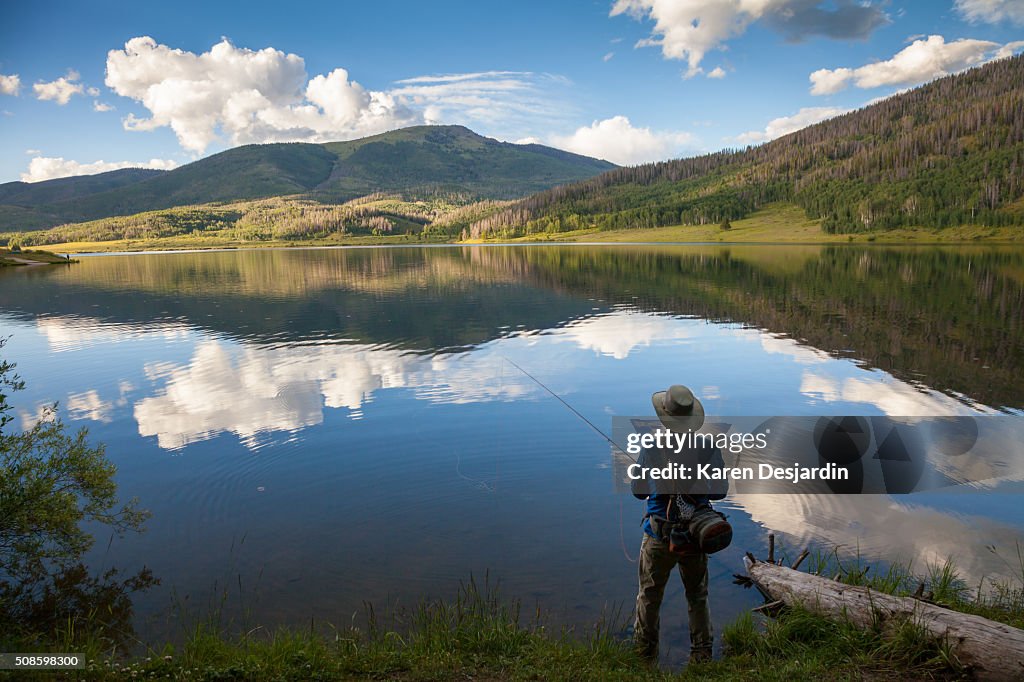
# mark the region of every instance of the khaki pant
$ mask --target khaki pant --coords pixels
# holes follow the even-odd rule
[[[698,553],[688,556],[680,556],[669,552],[668,543],[654,538],[644,533],[638,565],[639,580],[634,637],[636,648],[641,655],[651,660],[657,660],[659,639],[659,612],[666,586],[674,566],[678,566],[688,604],[688,611],[691,646],[691,659],[710,658],[713,639],[711,619],[708,604],[708,560],[706,554]]]

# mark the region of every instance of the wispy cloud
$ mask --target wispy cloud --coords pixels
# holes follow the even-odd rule
[[[395,81],[396,87],[387,92],[412,108],[421,112],[427,123],[478,123],[488,128],[502,128],[508,131],[530,129],[538,119],[557,120],[566,118],[573,110],[560,92],[572,82],[556,74],[513,71],[490,71],[460,74],[427,75]]]
[[[971,23],[983,23],[996,24],[1005,21],[1018,25],[1024,25],[1024,3],[1020,0],[955,0],[954,6],[957,12],[967,21]]]

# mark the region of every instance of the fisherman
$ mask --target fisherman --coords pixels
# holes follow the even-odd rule
[[[678,566],[687,599],[691,646],[690,661],[706,661],[712,658],[713,633],[708,600],[708,554],[724,548],[731,541],[732,531],[725,517],[711,508],[710,501],[724,498],[726,492],[720,482],[715,489],[684,494],[661,492],[649,488],[641,493],[634,487],[634,496],[646,500],[646,511],[643,522],[643,539],[638,563],[639,585],[634,633],[634,642],[637,652],[653,664],[658,660],[659,630],[659,613],[665,589],[673,568]],[[704,423],[704,407],[686,386],[674,385],[652,396],[653,406],[662,424],[677,433],[698,432]],[[721,467],[721,453],[716,447],[687,452],[688,461],[713,462]]]

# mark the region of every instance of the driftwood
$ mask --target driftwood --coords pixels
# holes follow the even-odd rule
[[[932,635],[948,642],[960,662],[969,668],[978,679],[993,680],[1024,680],[1024,630],[974,615],[957,612],[911,597],[898,597],[879,592],[866,587],[852,586],[771,563],[756,560],[748,553],[744,560],[749,578],[770,603],[764,611],[774,610],[777,602],[800,606],[810,611],[835,619],[844,619],[861,626],[909,621],[923,628]]]

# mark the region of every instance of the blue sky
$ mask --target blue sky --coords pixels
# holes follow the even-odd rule
[[[579,0],[568,2],[403,2],[381,0],[371,3],[133,3],[7,2],[0,9],[0,182],[20,179],[33,181],[133,164],[170,168],[245,142],[349,139],[416,123],[459,123],[498,139],[537,141],[622,163],[637,163],[756,143],[942,75],[1024,50],[1024,0],[857,1],[849,0]]]

